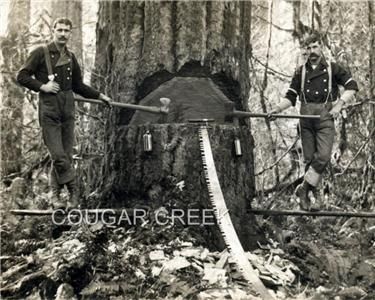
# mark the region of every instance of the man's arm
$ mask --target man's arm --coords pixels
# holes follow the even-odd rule
[[[279,113],[292,106],[293,106],[293,103],[287,98],[282,98],[282,99],[279,104],[277,104],[275,109],[272,110],[271,114],[275,114]]]
[[[17,81],[23,86],[36,92],[39,92],[41,87],[43,83],[33,77],[37,70],[40,65],[43,56],[43,52],[41,47],[38,47],[31,52],[23,66],[21,68],[17,75]]]
[[[285,99],[283,99],[284,104],[282,107],[279,103],[279,105],[281,109],[280,111],[290,106],[285,106],[287,105],[286,98],[290,102],[292,106],[296,105],[297,98],[301,89],[301,73],[302,67],[299,67],[295,72],[293,76],[289,87],[285,95]]]
[[[86,98],[98,99],[102,100],[105,104],[110,106],[111,99],[109,97],[93,88],[85,84],[84,84],[80,67],[74,55],[73,53],[72,56],[73,61],[72,82],[72,91]]]
[[[290,107],[291,106],[295,106],[297,100],[298,94],[299,89],[300,91],[301,85],[301,78],[300,67],[294,74],[292,80],[284,98],[276,106],[268,115],[277,114]]]
[[[100,93],[100,92],[93,88],[85,84],[84,84],[80,67],[73,53],[72,56],[73,63],[72,78],[72,91],[86,98],[99,99]]]
[[[344,91],[340,98],[330,111],[330,113],[335,119],[339,114],[343,107],[347,104],[354,98],[355,94],[358,90],[358,86],[356,81],[352,78],[351,74],[339,65],[337,64],[333,64],[334,70],[334,74],[336,82],[340,85],[344,87]]]

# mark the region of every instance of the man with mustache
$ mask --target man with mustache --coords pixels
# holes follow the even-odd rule
[[[344,105],[353,98],[358,88],[357,84],[346,70],[336,63],[325,60],[322,51],[321,39],[317,33],[309,35],[304,44],[306,54],[308,57],[306,62],[296,70],[285,97],[269,115],[272,120],[272,114],[278,113],[291,106],[295,106],[298,97],[301,104],[300,113],[306,115],[320,115],[320,119],[316,120],[308,119],[300,119],[300,131],[304,160],[306,165],[303,183],[298,186],[296,190],[296,194],[300,200],[300,207],[304,210],[317,210],[320,208],[311,206],[311,200],[309,197],[309,191],[314,191],[318,185],[322,174],[330,160],[335,134],[334,120],[339,114]],[[344,92],[340,96],[339,85],[344,88]]]
[[[32,51],[27,60],[18,73],[17,80],[20,84],[34,91],[39,93],[39,120],[42,130],[42,135],[51,157],[52,165],[50,176],[50,185],[52,192],[52,204],[54,208],[73,208],[78,206],[78,193],[74,167],[72,161],[74,138],[75,109],[73,92],[88,98],[100,99],[109,106],[111,98],[84,84],[80,67],[75,56],[66,46],[71,35],[72,23],[69,19],[59,18],[53,22],[52,40],[48,45],[38,47]],[[65,184],[69,192],[68,204],[64,202],[59,195]]]

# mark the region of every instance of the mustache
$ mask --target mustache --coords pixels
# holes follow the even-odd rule
[[[309,57],[316,58],[320,57],[316,54],[314,53],[313,53],[309,55]]]

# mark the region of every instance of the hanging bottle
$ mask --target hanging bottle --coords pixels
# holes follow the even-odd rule
[[[151,133],[147,130],[147,131],[143,136],[143,148],[144,152],[151,152],[152,150],[152,137]]]
[[[235,137],[234,144],[235,152],[236,156],[242,156],[242,152],[240,140],[238,137]]]

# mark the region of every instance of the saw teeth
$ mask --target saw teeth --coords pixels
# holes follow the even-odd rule
[[[203,125],[198,129],[203,170],[208,190],[209,201],[211,202],[220,232],[231,256],[235,263],[237,268],[244,278],[250,285],[250,287],[255,286],[257,291],[261,290],[263,295],[268,296],[264,299],[273,299],[258,277],[256,275],[242,247],[232,223],[220,186],[213,158],[207,127]],[[212,189],[214,185],[216,189]],[[220,214],[221,210],[224,213]]]

